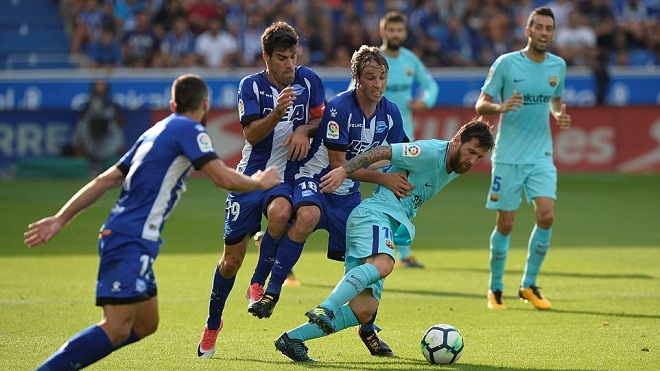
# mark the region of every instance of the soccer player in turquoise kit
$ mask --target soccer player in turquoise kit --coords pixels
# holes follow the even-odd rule
[[[415,235],[415,228],[411,220],[416,215],[417,209],[443,189],[448,183],[467,171],[485,156],[486,152],[493,147],[492,127],[487,123],[477,119],[462,126],[454,137],[449,141],[433,139],[375,147],[353,158],[345,164],[332,170],[322,178],[322,192],[332,192],[339,187],[349,174],[382,160],[390,160],[391,167],[385,171],[406,174],[410,183],[415,187],[410,196],[400,197],[387,188],[380,185],[376,186],[372,197],[364,200],[352,211],[347,221],[345,273],[328,298],[317,307],[306,312],[309,322],[282,334],[275,342],[276,348],[292,360],[298,362],[310,362],[315,361],[308,354],[304,341],[313,339],[370,321],[377,311],[381,297],[385,278],[392,272],[395,263],[394,250],[398,238],[405,238],[412,241]],[[394,231],[406,232],[395,236]]]
[[[530,236],[526,266],[519,289],[519,297],[526,302],[531,302],[536,309],[551,309],[551,302],[541,294],[536,284],[538,274],[550,244],[557,187],[557,171],[553,161],[553,150],[549,114],[554,116],[560,128],[570,128],[571,121],[561,97],[564,90],[566,63],[562,58],[547,52],[555,33],[554,15],[550,8],[542,7],[531,11],[525,31],[529,41],[524,49],[502,55],[492,65],[475,108],[477,113],[484,115],[500,113],[500,119],[492,161],[492,177],[486,207],[497,211],[496,226],[490,237],[490,279],[488,297],[488,309],[504,309],[503,290],[504,269],[516,212],[521,200],[521,191],[524,190],[528,201],[534,204],[536,223]],[[502,103],[493,102],[496,95]]]
[[[380,35],[383,41],[380,49],[390,65],[390,71],[385,96],[399,107],[403,119],[404,127],[407,136],[411,141],[415,140],[412,112],[425,110],[434,106],[437,99],[439,88],[435,80],[418,57],[410,50],[402,46],[407,36],[407,20],[406,15],[398,11],[390,11],[383,16],[380,21]],[[397,252],[399,256],[399,264],[404,267],[423,268],[422,264],[413,257],[409,244],[406,242],[401,245],[397,245]],[[414,93],[415,83],[421,90],[421,96],[416,97]]]
[[[47,243],[79,213],[99,199],[109,190],[121,186],[121,193],[99,233],[98,248],[100,259],[96,289],[96,305],[103,307],[103,320],[78,333],[36,369],[46,371],[77,370],[92,364],[124,346],[134,343],[155,332],[159,323],[157,288],[153,265],[162,244],[161,235],[165,222],[185,190],[188,176],[193,167],[202,171],[219,187],[238,192],[270,188],[280,183],[280,174],[274,166],[247,177],[228,167],[218,157],[204,126],[206,115],[210,106],[207,85],[199,76],[190,74],[177,77],[172,86],[171,115],[157,123],[143,134],[119,162],[92,180],[75,194],[55,215],[30,224],[24,242],[30,247]]]

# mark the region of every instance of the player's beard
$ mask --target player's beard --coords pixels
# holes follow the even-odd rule
[[[398,51],[402,46],[402,41],[401,41],[397,39],[391,39],[387,41],[387,49],[394,51]]]
[[[470,162],[461,162],[461,160],[459,155],[456,156],[451,158],[450,159],[450,169],[454,172],[458,174],[463,174],[469,171],[471,167],[469,163]],[[458,152],[460,153],[460,146]]]

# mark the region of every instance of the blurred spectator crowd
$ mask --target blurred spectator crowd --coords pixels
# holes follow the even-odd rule
[[[363,44],[380,45],[379,19],[388,10],[397,9],[406,13],[409,19],[409,36],[405,45],[417,53],[428,67],[490,66],[498,55],[524,47],[526,43],[525,26],[530,10],[545,4],[553,9],[556,20],[556,35],[551,51],[562,56],[570,66],[584,66],[591,67],[660,65],[660,0],[358,0],[354,1],[340,0],[59,0],[71,40],[71,52],[85,61],[84,65],[91,68],[149,68],[190,67],[227,68],[262,67],[260,35],[272,21],[283,20],[295,27],[300,36],[302,51],[299,55],[299,64],[322,67],[349,67],[351,54]]]

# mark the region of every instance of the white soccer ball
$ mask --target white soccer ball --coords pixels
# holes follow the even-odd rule
[[[421,352],[430,364],[451,364],[456,362],[462,355],[464,348],[464,342],[461,333],[454,326],[447,324],[436,324],[428,329],[424,334],[421,341]]]

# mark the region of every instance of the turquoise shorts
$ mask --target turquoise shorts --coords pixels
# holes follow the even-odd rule
[[[524,190],[528,204],[538,197],[548,197],[556,200],[557,180],[557,170],[552,161],[543,161],[533,164],[502,164],[492,163],[492,169],[491,184],[486,205],[487,209],[510,211],[517,209],[522,201],[521,192]]]
[[[395,261],[394,238],[394,233],[397,229],[399,224],[395,219],[384,213],[359,206],[353,210],[348,219],[346,237],[347,248],[345,266],[345,273],[358,266],[364,264],[363,259],[378,254],[387,254]],[[366,287],[372,290],[372,295],[379,301],[381,300],[385,277],[377,282]]]

